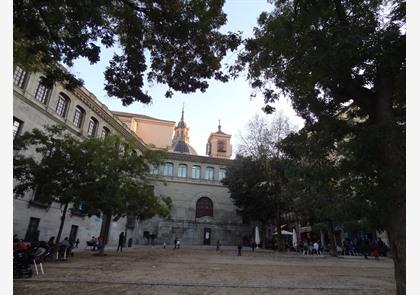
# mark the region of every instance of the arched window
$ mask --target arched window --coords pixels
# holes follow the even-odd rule
[[[103,127],[101,135],[101,139],[104,139],[109,133],[110,135],[110,131],[107,127]]]
[[[197,165],[194,165],[192,168],[192,178],[196,179],[200,179],[200,177],[201,167]]]
[[[50,94],[51,90],[51,88],[45,85],[44,81],[43,83],[43,78],[40,78],[35,94],[35,98],[39,101],[44,104],[47,104],[48,98]]]
[[[168,162],[169,163],[165,163],[164,168],[164,176],[173,176],[173,164]]]
[[[76,128],[81,128],[82,126],[86,111],[80,106],[76,106],[74,115],[73,122],[74,126],[78,127]]]
[[[65,117],[67,112],[68,107],[70,104],[70,99],[66,94],[62,93],[60,93],[58,99],[56,107],[56,113],[62,117]]]
[[[93,117],[91,117],[89,121],[89,124],[87,133],[89,137],[95,137],[98,127],[98,120]]]
[[[14,84],[20,88],[24,89],[29,76],[27,71],[25,71],[22,67],[18,66],[16,66],[13,79]]]
[[[198,199],[196,206],[196,218],[199,218],[204,216],[208,216],[213,217],[213,202],[207,197],[200,197],[202,198]]]
[[[214,180],[214,168],[212,167],[207,167],[206,170],[206,179],[209,180]]]
[[[178,167],[178,177],[187,177],[187,165],[185,164],[179,164]]]
[[[150,164],[152,165],[149,166],[149,170],[150,174],[154,175],[158,175],[159,173],[159,169],[157,165]]]
[[[222,140],[218,140],[217,143],[217,151],[220,152],[226,152],[226,142]]]
[[[225,178],[226,173],[226,169],[222,168],[220,168],[219,171],[219,181],[220,181]]]

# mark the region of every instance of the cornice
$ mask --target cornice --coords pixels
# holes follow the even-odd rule
[[[233,161],[230,159],[226,159],[210,157],[195,155],[179,153],[167,152],[167,159],[170,159],[180,161],[195,162],[209,164],[223,165],[225,166],[229,165]]]

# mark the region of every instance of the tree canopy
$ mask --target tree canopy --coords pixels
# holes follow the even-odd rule
[[[405,46],[405,1],[383,0],[360,1],[332,0],[311,1],[283,0],[274,2],[274,11],[260,14],[254,36],[244,41],[245,47],[232,71],[247,69],[252,87],[263,92],[266,105],[265,111],[270,114],[274,109],[271,104],[284,95],[289,97],[295,110],[305,119],[307,126],[331,126],[330,136],[336,144],[341,144],[341,153],[351,176],[352,188],[363,194],[364,201],[372,205],[372,216],[378,226],[386,229],[396,270],[397,294],[405,294],[405,75],[406,68]],[[344,118],[348,124],[346,139],[334,128]]]
[[[171,203],[170,198],[165,196],[156,196],[148,175],[150,165],[158,165],[164,155],[160,152],[146,150],[141,154],[135,150],[134,145],[128,141],[116,135],[107,135],[104,139],[92,138],[80,140],[65,132],[65,128],[59,126],[45,127],[45,131],[35,129],[18,137],[15,146],[16,152],[14,156],[14,177],[17,182],[13,192],[19,197],[23,197],[25,192],[29,190],[39,190],[40,194],[39,201],[48,203],[57,202],[64,205],[57,242],[59,241],[68,206],[72,202],[74,208],[80,208],[83,214],[103,216],[103,224],[101,230],[101,235],[106,243],[111,222],[111,219],[117,220],[121,217],[129,215],[143,220],[158,215],[163,217],[168,216]]]
[[[19,0],[13,2],[14,40],[14,61],[33,71],[45,73],[45,83],[50,84],[56,81],[65,83],[68,88],[80,86],[82,82],[60,67],[59,62],[71,67],[76,58],[87,58],[91,64],[99,62],[101,46],[116,48],[120,49],[121,53],[115,53],[104,73],[106,82],[105,89],[109,96],[121,99],[124,106],[136,101],[149,103],[152,99],[144,89],[145,80],[168,85],[167,97],[172,96],[172,90],[188,93],[198,90],[204,92],[208,86],[207,80],[211,78],[225,82],[228,76],[221,72],[221,61],[228,51],[236,48],[240,42],[239,34],[230,32],[225,34],[218,31],[227,21],[226,14],[221,11],[225,0],[195,0],[191,1],[175,0],[129,0],[107,1],[90,0],[84,1],[29,1]]]

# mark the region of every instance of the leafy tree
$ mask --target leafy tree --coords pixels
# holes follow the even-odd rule
[[[123,216],[130,215],[145,220],[155,215],[168,216],[171,203],[169,197],[156,197],[150,184],[150,180],[147,173],[151,164],[159,164],[163,156],[161,152],[145,151],[140,156],[134,149],[134,145],[115,135],[109,135],[104,139],[92,138],[80,141],[65,132],[62,126],[46,126],[44,131],[36,129],[26,133],[17,139],[15,143],[14,168],[14,177],[17,181],[14,191],[18,197],[23,197],[25,192],[29,190],[38,190],[39,201],[47,203],[57,202],[64,206],[56,242],[60,241],[62,231],[69,203],[74,203],[77,207],[83,203],[83,211],[90,215],[104,216],[101,230],[101,236],[106,243],[112,218],[116,220]],[[101,252],[103,255],[104,247],[102,247]]]
[[[260,15],[254,37],[245,41],[245,49],[233,71],[247,67],[252,86],[263,91],[266,103],[265,112],[273,112],[273,107],[269,105],[279,98],[280,93],[289,96],[295,109],[306,121],[310,125],[324,118],[332,118],[353,108],[358,118],[364,118],[364,123],[352,132],[352,142],[347,146],[355,149],[347,151],[353,160],[363,151],[372,157],[363,162],[357,161],[352,163],[361,165],[356,169],[370,175],[370,196],[366,195],[368,201],[375,204],[375,218],[378,227],[384,228],[387,232],[394,262],[397,294],[405,294],[405,139],[405,1],[346,1],[342,0],[302,1],[285,0],[273,2],[276,8],[270,13],[264,13]]]
[[[348,185],[347,172],[341,165],[342,153],[340,155],[336,139],[341,131],[341,136],[345,136],[346,124],[341,122],[341,130],[331,130],[330,126],[338,127],[340,124],[321,124],[325,122],[319,122],[310,128],[304,128],[298,133],[291,134],[281,142],[281,147],[289,167],[287,176],[289,180],[288,187],[293,193],[293,208],[301,218],[312,224],[321,223],[326,223],[331,245],[330,252],[332,256],[336,256],[336,242],[334,232],[335,226],[347,221],[357,220],[365,216],[366,211],[363,203],[358,202],[358,196]],[[331,136],[336,133],[337,137]]]
[[[80,161],[84,163],[83,175],[76,203],[83,203],[84,211],[89,215],[103,216],[100,236],[102,237],[103,242],[99,255],[103,254],[108,238],[111,222],[117,220],[123,216],[130,215],[145,219],[158,215],[165,217],[169,215],[171,202],[170,197],[155,197],[148,175],[150,164],[159,164],[162,154],[152,151],[144,151],[141,155],[136,152],[133,144],[115,135],[109,135],[104,139],[90,139],[81,143],[82,156]]]
[[[227,22],[226,14],[221,11],[225,0],[193,0],[189,1],[175,0],[129,0],[107,1],[90,0],[82,1],[29,1],[19,0],[13,2],[14,40],[14,62],[22,65],[32,71],[43,72],[46,76],[44,81],[47,85],[56,82],[64,82],[69,89],[83,84],[70,73],[63,70],[59,62],[71,67],[75,59],[82,57],[88,59],[92,65],[100,60],[101,45],[110,48],[118,48],[122,52],[114,54],[104,74],[106,81],[105,89],[109,96],[114,96],[122,100],[123,105],[128,105],[135,101],[149,103],[151,98],[144,89],[144,80],[165,84],[169,87],[166,96],[170,97],[173,90],[187,93],[199,90],[203,92],[208,88],[207,79],[214,78],[220,81],[227,82],[227,76],[221,72],[221,60],[229,50],[233,50],[240,44],[240,36],[235,33],[222,34],[217,30]]]
[[[13,166],[14,178],[17,182],[14,188],[14,192],[17,197],[23,197],[28,190],[36,191],[38,202],[49,204],[56,202],[64,206],[56,239],[56,245],[60,242],[62,231],[66,216],[69,203],[73,202],[79,188],[80,175],[80,169],[78,169],[78,163],[74,161],[76,154],[80,153],[79,148],[79,141],[70,135],[64,133],[64,127],[56,125],[57,126],[46,127],[44,131],[37,129],[27,132],[15,140],[14,167]]]

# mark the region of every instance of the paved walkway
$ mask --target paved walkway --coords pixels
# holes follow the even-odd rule
[[[131,249],[118,254],[114,249],[107,250],[107,257],[93,256],[91,251],[79,251],[71,260],[63,262],[50,262],[45,264],[46,274],[27,279],[14,280],[14,294],[96,294],[144,294],[148,295],[169,294],[309,294],[394,294],[393,265],[391,260],[387,258],[376,261],[372,259],[366,260],[360,257],[331,258],[333,257],[302,256],[295,253],[280,253],[259,249],[255,254],[245,247],[242,257],[236,256],[236,247],[222,247],[222,252],[216,252],[214,247],[189,247],[176,250],[154,246]]]

